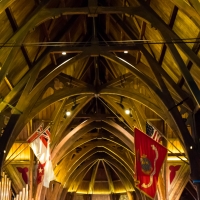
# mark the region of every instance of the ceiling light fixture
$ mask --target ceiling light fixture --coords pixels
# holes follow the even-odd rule
[[[126,54],[129,52],[126,50],[123,52]]]
[[[71,114],[71,112],[70,111],[66,111],[66,116],[70,116]]]
[[[62,55],[66,55],[67,53],[66,52],[62,52]]]
[[[126,109],[125,112],[127,115],[130,115],[131,112],[130,109]]]

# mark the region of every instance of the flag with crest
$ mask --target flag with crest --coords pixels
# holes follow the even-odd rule
[[[160,170],[167,154],[167,149],[144,133],[139,130],[135,128],[134,135],[135,133],[135,148],[136,160],[135,164],[136,170],[136,187],[142,192],[149,197],[153,199],[155,196],[157,187],[157,183]]]

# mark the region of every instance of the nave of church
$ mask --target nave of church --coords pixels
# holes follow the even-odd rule
[[[0,165],[1,169],[0,190],[0,200],[172,200],[200,200],[200,46],[200,2],[196,0],[71,0],[0,0],[0,142]],[[160,160],[162,152],[158,148],[165,149],[166,155]],[[144,134],[139,136],[137,142],[135,135],[138,130]],[[143,143],[144,149],[138,148],[138,142]]]

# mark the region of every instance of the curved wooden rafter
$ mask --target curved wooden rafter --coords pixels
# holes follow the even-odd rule
[[[80,102],[76,108],[72,111],[71,110],[71,114],[70,117],[66,117],[63,121],[63,124],[59,126],[59,127],[56,132],[56,136],[52,144],[52,148],[54,144],[55,145],[63,136],[62,136],[68,126],[72,121],[73,119],[80,111],[93,97],[94,96],[85,96],[85,98],[81,101]]]
[[[189,98],[193,97],[191,95],[181,89],[173,80],[167,73],[159,64],[156,59],[152,57],[152,55],[148,52],[145,47],[141,45],[138,47],[143,54],[147,60],[153,71],[158,71],[163,77],[171,86],[179,97],[179,101],[178,102],[189,97]],[[110,16],[118,23],[118,25],[130,39],[136,39],[134,35],[129,30],[128,26],[122,22],[121,18],[119,16],[115,15],[112,15],[114,16]],[[188,104],[189,109],[193,109],[194,107],[192,100],[188,101],[184,104]],[[130,59],[128,61],[134,66]],[[171,95],[173,94],[172,91],[170,91]],[[176,98],[177,100],[177,97]]]
[[[112,161],[108,158],[110,157],[105,157],[104,160],[113,171],[117,174],[125,188],[126,191],[129,191],[134,190],[134,182],[133,175],[129,176],[131,175],[125,171],[123,167],[123,166],[120,165],[115,162],[117,161],[113,160]]]
[[[132,189],[133,187],[134,181],[132,177],[132,172],[130,172],[126,170],[124,170],[124,167],[121,167],[124,165],[123,161],[120,165],[120,163],[114,154],[113,154],[109,151],[101,147],[96,149],[97,152],[103,152],[107,153],[107,156],[105,157],[98,157],[101,160],[101,159],[105,160],[111,164],[117,169],[119,170],[117,174],[118,174],[119,178],[122,177],[124,177],[121,179],[126,181],[122,182],[126,185],[129,185],[129,189]],[[73,181],[76,177],[73,176],[76,174],[76,169],[75,171],[73,170],[72,172],[65,176],[69,178],[67,178],[66,183],[69,185],[73,185]],[[94,159],[92,158],[97,158],[97,156],[94,154],[93,154],[95,149],[91,150],[88,155],[89,161],[92,160]],[[77,169],[81,168],[78,177],[82,171],[83,171],[85,166],[83,165],[85,164],[84,162],[82,166],[80,163],[79,161],[76,165],[77,166],[81,166]],[[126,182],[128,179],[128,183]],[[87,160],[86,161],[87,163]]]
[[[76,157],[66,158],[64,159],[56,165],[55,169],[55,173],[62,173],[62,174],[59,179],[59,181],[63,182],[66,178],[69,179],[69,178],[72,174],[78,167],[79,166],[87,160],[91,159],[92,155],[94,157],[96,152],[97,152],[95,148],[93,149],[90,147],[85,148],[87,149],[83,149],[83,151],[75,156]],[[60,165],[61,167],[61,168],[59,167]]]
[[[12,132],[9,133],[12,134],[12,141],[10,141],[7,147],[9,150],[12,145],[13,142],[18,135],[22,129],[28,122],[30,120],[40,111],[56,101],[68,97],[80,95],[92,95],[94,94],[94,90],[86,88],[81,88],[83,89],[78,88],[74,88],[70,90],[69,90],[65,88],[64,89],[56,91],[54,94],[58,94],[54,96],[54,95],[48,97],[42,100],[41,99],[41,104],[39,104],[35,105],[35,106],[31,112],[29,106],[26,111],[24,111],[23,115],[22,113],[14,127]]]
[[[177,108],[176,107],[175,103],[172,99],[171,97],[166,96],[146,77],[134,68],[134,66],[130,65],[130,63],[124,61],[110,53],[105,53],[101,55],[111,60],[120,65],[127,67],[131,72],[135,74],[151,88],[155,93],[162,103],[164,108],[167,110],[169,110],[169,117],[170,115],[169,119],[171,123],[168,122],[179,138],[180,141],[183,141],[182,138],[182,134],[184,134],[184,141],[186,143],[188,143],[188,146],[194,145],[194,143],[192,140],[192,138],[189,133],[185,125],[182,120],[182,118]],[[172,119],[173,117],[174,119],[174,120]],[[179,131],[177,130],[178,128],[179,130]]]
[[[95,133],[89,134],[85,134],[83,138],[80,138],[69,148],[64,156],[65,157],[73,151],[78,147],[85,145],[89,142],[93,141],[94,140],[104,140],[112,142],[112,143],[121,147],[128,151],[132,154],[134,153],[120,140],[112,134],[110,135],[107,134],[109,133],[104,133],[102,130],[101,133]]]
[[[150,101],[152,100],[139,93],[127,90],[123,88],[124,89],[118,88],[105,88],[100,91],[100,95],[101,95],[103,99],[103,95],[117,95],[126,97],[141,103],[143,104],[159,115],[163,120],[167,121],[167,122],[170,126],[175,132],[178,132],[177,128],[173,121],[172,121],[170,116],[168,115],[168,111],[163,109],[163,110],[156,105],[152,102]]]
[[[89,167],[90,168],[99,160],[98,156],[93,155],[95,156],[89,160],[85,161],[79,168],[75,169],[75,170],[71,175],[70,177],[66,177],[65,184],[64,182],[64,187],[69,188],[73,181],[74,180],[82,173],[82,171]]]
[[[143,2],[139,2],[143,11],[138,16],[143,18],[143,19],[148,21],[153,27],[157,28],[163,37],[164,41],[170,41],[174,39],[177,39],[182,40],[171,30],[151,8],[146,6]],[[174,44],[167,44],[168,47],[174,60],[177,64],[185,79],[190,90],[193,95],[193,97],[196,101],[197,105],[200,105],[200,96],[198,87],[192,77],[190,73],[177,50]],[[177,43],[177,44],[181,49],[192,61],[194,63],[198,66],[200,66],[200,60],[196,54],[184,43]]]
[[[87,24],[87,15],[98,15],[97,19],[104,20],[99,14],[106,14],[106,32],[114,37],[113,41],[122,41],[126,38],[135,39],[122,27],[113,28],[113,16],[122,16],[121,24],[127,16],[131,18],[126,21],[130,26],[128,30],[141,39],[151,37],[154,30],[145,30],[146,23],[150,24],[158,30],[158,37],[162,36],[164,41],[180,40],[177,29],[172,29],[174,23],[180,23],[179,18],[175,19],[180,8],[165,8],[172,11],[172,16],[170,20],[170,25],[166,25],[163,21],[153,9],[155,5],[149,6],[145,1],[126,2],[119,8],[120,3],[112,2],[113,6],[101,7],[104,2],[94,8],[88,3],[88,7],[75,7],[76,3],[71,7],[62,8],[63,4],[59,2],[59,8],[47,8],[48,0],[43,0],[36,8],[32,7],[33,12],[28,16],[26,21],[14,33],[0,50],[5,55],[1,56],[3,63],[0,76],[3,99],[0,103],[0,111],[3,116],[8,111],[8,124],[4,122],[1,138],[0,157],[0,165],[2,165],[7,154],[17,136],[25,138],[25,132],[30,135],[32,131],[32,120],[40,121],[44,119],[45,123],[53,122],[51,129],[53,138],[51,145],[55,162],[57,173],[67,174],[62,181],[70,191],[76,192],[85,175],[91,167],[96,165],[95,171],[91,180],[91,187],[88,191],[93,191],[94,179],[99,163],[102,162],[108,178],[111,191],[115,192],[109,172],[111,168],[119,177],[127,192],[134,189],[133,171],[134,161],[134,134],[130,127],[139,127],[145,131],[146,118],[160,120],[160,116],[167,123],[167,127],[164,121],[154,122],[164,129],[164,134],[177,135],[180,142],[184,144],[185,154],[189,154],[191,169],[199,168],[200,158],[196,148],[199,142],[199,132],[198,127],[192,127],[191,135],[187,129],[187,122],[183,121],[188,113],[194,116],[196,125],[200,119],[195,117],[200,101],[200,97],[197,85],[199,81],[194,82],[198,78],[195,72],[199,70],[200,62],[198,55],[199,48],[197,44],[191,49],[185,44],[177,44],[178,49],[172,44],[167,44],[171,54],[162,51],[160,57],[167,60],[171,56],[178,66],[181,79],[185,78],[186,90],[190,89],[192,95],[184,91],[185,85],[177,83],[170,78],[170,68],[167,75],[167,66],[162,67],[155,59],[160,55],[148,44],[129,47],[129,55],[134,57],[133,62],[138,62],[142,53],[141,62],[148,63],[147,69],[141,70],[142,66],[134,66],[134,63],[128,61],[125,54],[120,57],[120,53],[126,45],[115,47],[109,44],[108,40],[104,41],[107,47],[102,47],[100,43],[95,45],[92,40],[81,40],[88,30],[88,37],[91,31]],[[71,47],[65,46],[61,48],[40,47],[38,51],[32,66],[19,73],[14,74],[20,61],[24,65],[29,64],[26,57],[18,57],[17,65],[12,61],[17,53],[21,54],[21,44],[25,46],[24,42],[36,41],[29,38],[28,33],[41,23],[45,31],[39,28],[32,34],[45,38],[49,41],[73,41]],[[81,81],[92,82],[94,79],[93,74],[95,67],[87,64],[97,56],[106,63],[94,76],[100,80],[94,87]],[[81,80],[72,79],[78,84],[63,87],[48,89],[52,84],[54,78],[60,77],[61,81],[66,79],[70,81],[70,77],[64,73],[71,74]],[[120,97],[124,97],[124,105],[132,106],[134,110],[133,119],[123,114],[123,110],[116,102],[120,102]],[[74,97],[79,105],[74,110],[70,118],[63,117],[64,109],[72,107]],[[62,31],[51,33],[52,29],[58,26],[53,24],[61,16],[65,22]],[[12,27],[14,23],[21,23],[18,13],[18,3],[13,4],[14,11],[13,16],[13,21],[9,19]],[[182,58],[178,51],[180,49],[188,59],[188,68],[192,67],[192,71],[187,70]],[[133,16],[142,20],[141,25],[138,20],[138,30],[133,30],[135,25],[130,24]],[[113,107],[114,112],[121,112],[124,124],[107,108]],[[200,4],[195,0],[191,0],[192,4],[191,10],[198,10]],[[191,178],[199,178],[199,170],[191,171]],[[196,11],[191,14],[196,25],[199,16]],[[27,47],[27,56],[36,54],[32,48]],[[71,56],[61,56],[61,50],[67,49]],[[52,65],[45,66],[42,64],[51,60],[45,60],[50,54]],[[8,6],[14,0],[5,0],[0,6]],[[84,20],[75,23],[68,26],[68,22],[82,18]],[[126,78],[127,82],[123,84],[121,75]],[[42,190],[42,198],[45,198],[46,190]],[[84,24],[78,30],[75,24]],[[5,76],[9,80],[7,84],[3,83]],[[73,37],[71,31],[72,27],[76,30]],[[11,91],[6,87],[12,83]],[[74,161],[70,159],[76,151]],[[133,7],[127,7],[131,4],[140,5]],[[51,25],[51,30],[47,29],[47,24]],[[12,44],[17,48],[11,48],[8,44]],[[104,99],[105,105],[98,101]],[[132,88],[140,89],[141,93]],[[154,57],[148,52],[149,48]],[[64,15],[73,15],[68,18]],[[117,35],[120,29],[121,36]],[[53,7],[53,2],[48,6]],[[143,111],[143,116],[138,114]],[[66,2],[64,6],[70,6]],[[57,36],[52,39],[53,34]],[[184,104],[180,106],[181,100]],[[111,18],[111,23],[107,22]],[[69,34],[65,30],[70,30]],[[27,130],[23,129],[26,125]],[[42,38],[33,38],[38,40]],[[194,123],[192,119],[190,124]],[[66,165],[68,170],[64,169]],[[195,103],[197,106],[195,111]],[[82,148],[81,153],[79,147]]]
[[[131,111],[135,113],[135,117],[134,121],[136,118],[137,122],[137,127],[139,127],[139,129],[144,131],[145,133],[146,127],[146,121],[147,121],[146,117],[143,113],[141,108],[137,105],[136,104],[132,99],[128,98],[130,99],[124,98],[123,101],[123,105],[124,103],[127,108],[131,108],[133,110]],[[120,96],[110,95],[109,96],[109,97],[112,102],[119,103],[121,99],[121,97]],[[106,95],[101,95],[102,99],[104,99],[104,96]]]
[[[59,162],[61,158],[65,155],[65,153],[75,141],[83,135],[90,131],[96,127],[102,128],[107,130],[120,139],[133,151],[133,137],[124,129],[115,123],[110,120],[111,121],[109,121],[102,119],[98,119],[103,121],[105,122],[95,122],[96,118],[87,120],[74,129],[63,138],[60,142],[55,148],[52,152],[52,157],[53,163],[54,165]],[[68,145],[62,146],[67,142]]]
[[[118,112],[127,123],[129,126],[130,127],[132,128],[136,126],[137,125],[133,119],[128,115],[126,114],[124,109],[122,107],[121,108],[119,104],[115,103],[113,104],[112,100],[110,100],[112,99],[107,96],[109,95],[105,95],[100,97],[106,101],[104,102],[107,102],[113,109],[113,110]]]

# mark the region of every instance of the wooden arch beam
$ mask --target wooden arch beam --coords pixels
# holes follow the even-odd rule
[[[168,110],[171,108],[175,108],[176,106],[174,101],[169,101],[168,102],[168,97],[163,93],[161,91],[158,87],[156,87],[148,77],[140,72],[133,66],[129,63],[110,53],[103,53],[100,55],[118,64],[127,68],[131,72],[140,78],[147,86],[151,88],[154,93],[158,98],[163,108],[163,110],[164,110],[168,111],[165,113],[168,115],[167,119],[163,119],[166,120],[174,132],[177,133],[180,141],[184,141],[182,140],[182,136],[180,133],[182,129],[178,125],[178,123],[173,120],[172,120],[171,116],[177,115],[176,116],[175,118],[177,118],[180,114],[175,111],[175,109],[170,110],[170,113]],[[187,138],[189,139],[185,140],[190,142],[190,145],[193,145],[193,142],[190,140],[192,139],[188,133],[187,134]],[[171,100],[171,98],[169,99]],[[173,115],[172,113],[173,111]],[[123,97],[123,94],[122,95]],[[179,117],[180,119],[180,116]]]
[[[62,174],[61,181],[62,182],[68,177],[72,175],[72,174],[78,167],[79,166],[83,163],[88,159],[91,159],[91,157],[94,157],[96,152],[97,152],[95,148],[91,149],[91,147],[89,147],[83,150],[85,151],[83,152],[79,155],[74,156],[76,157],[71,158],[67,157],[62,160],[54,169],[56,174],[59,173],[61,173]]]
[[[84,147],[80,152],[75,155],[73,159],[72,158],[70,163],[70,155],[63,160],[60,164],[62,163],[66,163],[68,166],[68,171],[70,171],[77,167],[73,167],[75,166],[78,166],[85,160],[93,154],[99,151],[102,151],[109,155],[124,166],[125,166],[127,170],[130,174],[134,174],[133,166],[132,168],[131,166],[132,164],[125,154],[125,151],[117,149],[118,148],[113,147],[113,143],[99,140],[97,141],[93,141],[87,144],[87,147]]]
[[[86,133],[95,128],[99,127],[107,130],[124,142],[133,152],[134,150],[134,148],[133,143],[134,139],[132,135],[120,126],[111,120],[109,121],[102,119],[101,118],[102,122],[94,122],[95,119],[89,119],[75,128],[64,137],[61,141],[55,148],[52,152],[52,156],[53,162],[54,165],[59,162],[59,160],[63,157],[65,153],[76,140]],[[66,143],[69,145],[64,145]]]
[[[109,189],[111,192],[111,194],[115,192],[114,187],[113,181],[112,180],[111,173],[109,168],[103,160],[102,162],[103,166],[106,173],[106,175],[109,185]]]
[[[95,155],[93,156],[95,157],[91,157],[91,159],[84,162],[79,168],[75,169],[75,171],[70,175],[72,176],[66,177],[66,179],[64,185],[64,187],[69,188],[72,184],[73,181],[87,168],[89,168],[93,166],[99,159],[99,157]]]
[[[90,158],[89,161],[94,159],[95,158],[99,160],[100,159],[106,160],[118,169],[119,169],[124,176],[125,181],[126,180],[129,180],[130,187],[134,187],[132,185],[134,181],[132,177],[133,173],[121,166],[124,166],[124,163],[120,163],[118,159],[115,154],[113,154],[107,150],[101,147],[100,148],[96,148],[96,152],[104,152],[108,155],[105,157],[99,157],[96,155],[92,153],[94,153],[94,149],[86,155],[90,156],[87,158]],[[72,168],[73,170],[64,177],[67,177],[66,183],[69,185],[73,183],[72,182],[76,177],[80,175],[80,174],[84,169],[85,167],[84,162],[81,166],[81,164],[79,161],[76,165],[76,166],[80,166],[78,169],[80,173],[79,174],[76,169]],[[87,160],[86,161],[87,163]]]
[[[12,126],[12,131],[10,130],[8,134],[4,137],[7,137],[6,141],[2,146],[3,150],[6,149],[7,149],[7,153],[9,148],[10,149],[16,138],[25,125],[40,111],[52,103],[60,99],[73,96],[81,95],[85,95],[89,94],[90,95],[94,94],[94,90],[86,88],[81,88],[83,89],[78,88],[74,88],[70,90],[67,90],[65,87],[65,89],[55,92],[57,97],[53,96],[47,97],[46,100],[44,99],[42,104],[43,104],[42,108],[41,105],[36,105],[38,106],[34,107],[33,112],[29,112],[31,111],[28,109],[22,114],[20,115],[19,119],[15,122],[16,124]],[[6,157],[6,154],[5,155]]]
[[[157,70],[161,75],[162,73],[163,78],[169,83],[176,93],[177,94],[179,95],[181,99],[177,102],[180,102],[182,98],[183,99],[184,99],[189,96],[192,97],[191,95],[190,95],[186,92],[182,90],[181,89],[174,81],[166,72],[145,48],[141,45],[140,44],[139,48],[146,58],[148,62],[152,69],[154,69],[153,71]],[[118,25],[130,39],[136,39],[136,38],[133,34],[129,29],[127,25],[123,23],[123,22],[120,18],[120,17],[116,15],[112,15],[112,17],[118,24]],[[187,100],[186,104],[187,103],[190,109],[192,109],[194,106],[194,102],[193,104],[192,99],[189,103]],[[128,61],[131,63],[133,62]],[[134,65],[133,63],[132,65]]]
[[[164,120],[168,123],[174,132],[179,132],[176,125],[172,119],[171,118],[168,111],[164,106],[164,108],[163,110],[142,95],[137,93],[137,92],[127,90],[123,88],[124,89],[118,88],[105,88],[100,91],[100,96],[101,94],[103,99],[105,97],[102,95],[117,95],[126,97],[144,104],[145,106],[149,108],[157,114]]]
[[[133,173],[131,176],[126,170],[125,171],[123,166],[118,164],[115,160],[111,160],[109,156],[107,157],[105,157],[104,160],[110,167],[118,176],[123,184],[126,190],[127,191],[134,190],[134,184]]]
[[[148,21],[153,27],[157,28],[163,37],[165,41],[176,39],[177,39],[181,40],[176,33],[173,32],[153,10],[150,6],[147,6],[144,2],[140,1],[141,7],[144,11],[139,14],[139,17],[142,17],[143,19]],[[167,44],[167,46],[168,46],[172,56],[177,64],[190,90],[193,95],[193,97],[196,101],[197,105],[200,106],[200,96],[198,87],[195,82],[192,76],[187,68],[174,44]],[[196,66],[200,66],[200,60],[196,54],[184,43],[179,42],[177,44],[181,49],[190,59]]]
[[[101,139],[109,141],[117,145],[122,147],[128,151],[133,154],[133,152],[127,147],[125,143],[116,137],[112,136],[110,136],[106,133],[102,132],[101,133],[97,133],[87,134],[84,135],[84,138],[80,139],[79,139],[70,147],[65,155],[67,156],[67,154],[68,154],[72,151],[77,147],[84,145],[86,145],[91,141],[95,139],[101,140]]]

